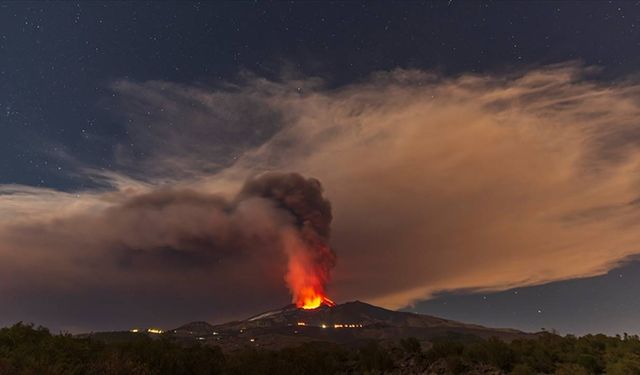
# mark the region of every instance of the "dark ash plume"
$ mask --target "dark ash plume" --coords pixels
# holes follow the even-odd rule
[[[257,178],[248,180],[238,196],[240,200],[255,196],[277,202],[278,207],[290,213],[294,219],[300,241],[285,241],[285,251],[289,257],[288,272],[285,278],[293,296],[293,301],[299,307],[312,308],[317,307],[319,303],[334,303],[327,298],[325,289],[330,277],[330,271],[335,265],[337,257],[329,245],[330,224],[332,219],[331,206],[329,201],[322,196],[323,190],[319,180],[312,178],[306,179],[298,174],[267,173]]]

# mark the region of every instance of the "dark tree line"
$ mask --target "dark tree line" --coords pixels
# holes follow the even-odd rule
[[[496,339],[468,341],[440,340],[429,345],[412,338],[402,340],[394,344],[370,342],[353,349],[329,343],[312,343],[280,350],[268,350],[251,347],[225,354],[220,348],[200,345],[183,346],[164,338],[153,339],[145,335],[136,335],[136,339],[106,341],[65,335],[53,335],[45,328],[22,324],[18,324],[11,327],[0,329],[0,374],[52,374],[231,374],[392,374],[416,373],[455,374],[476,373],[480,370],[498,374],[640,374],[640,341],[637,336],[611,337],[603,335],[590,335],[579,338],[546,333],[533,340],[518,340],[508,343]]]

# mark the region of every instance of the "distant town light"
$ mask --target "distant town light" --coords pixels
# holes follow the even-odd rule
[[[161,334],[164,332],[160,329],[152,328],[147,329],[147,332],[153,334]]]

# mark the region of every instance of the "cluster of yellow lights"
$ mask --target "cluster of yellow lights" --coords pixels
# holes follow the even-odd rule
[[[162,334],[163,332],[163,330],[154,328],[150,328],[146,330],[146,332],[154,334]],[[141,332],[141,330],[137,328],[133,328],[128,332],[137,333]]]
[[[361,324],[334,324],[333,326],[325,324],[320,325],[321,328],[331,328],[329,327],[336,328],[361,328],[364,326]],[[308,325],[304,322],[297,322],[297,326],[306,326]]]
[[[334,324],[334,328],[361,328],[364,326],[361,324]]]

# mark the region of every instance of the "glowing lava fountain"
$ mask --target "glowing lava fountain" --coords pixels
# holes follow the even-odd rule
[[[288,271],[285,278],[292,293],[292,301],[298,308],[307,309],[314,309],[323,305],[331,307],[336,305],[326,294],[326,285],[329,280],[329,268],[326,262],[318,261],[318,258],[328,258],[327,254],[332,254],[327,246],[316,242],[312,248],[307,242],[301,240],[293,233],[288,233],[291,235],[285,236],[287,252],[289,256],[288,265]]]
[[[309,288],[304,290],[300,291],[300,295],[298,300],[296,302],[296,307],[304,309],[315,309],[323,305],[327,306],[332,307],[336,305],[333,301],[324,295],[318,293],[311,288]]]

